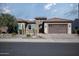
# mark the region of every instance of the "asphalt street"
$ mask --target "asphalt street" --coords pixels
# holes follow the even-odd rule
[[[0,42],[0,56],[79,56],[79,43],[44,43],[46,42],[42,43],[44,42],[40,43],[36,42],[37,43],[33,42],[34,43],[30,42]]]

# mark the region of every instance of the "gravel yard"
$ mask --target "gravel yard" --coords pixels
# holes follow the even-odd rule
[[[12,37],[9,35],[3,35],[5,36],[0,38],[0,42],[79,42],[79,36],[75,34],[70,35],[66,34],[50,34],[44,35],[46,34],[40,34],[37,38],[36,36],[34,37],[27,37],[24,35],[17,35],[13,37]]]

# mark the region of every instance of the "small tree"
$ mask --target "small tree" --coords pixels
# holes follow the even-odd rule
[[[17,28],[16,30],[17,25],[16,18],[10,14],[5,14],[1,13],[0,16],[0,27],[4,27],[4,26],[8,27],[8,31],[9,33],[16,32],[17,32]]]

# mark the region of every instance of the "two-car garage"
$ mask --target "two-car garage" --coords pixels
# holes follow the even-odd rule
[[[69,31],[67,30],[68,28],[67,24],[48,24],[48,33],[67,33]]]
[[[66,34],[71,34],[72,32],[72,21],[70,20],[65,20],[57,19],[53,19],[55,20],[50,20],[44,21],[44,33],[51,34],[63,34],[61,33]]]

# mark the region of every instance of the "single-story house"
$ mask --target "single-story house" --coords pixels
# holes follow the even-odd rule
[[[31,30],[35,29],[37,33],[41,33],[50,34],[55,34],[55,33],[59,34],[57,33],[61,34],[62,33],[67,34],[71,34],[72,32],[72,22],[74,21],[65,19],[58,18],[54,18],[48,19],[44,17],[36,17],[35,20],[31,21],[24,20],[20,19],[22,20],[18,20],[18,26],[19,24],[18,28],[18,32],[22,34],[23,33],[28,33],[26,31],[27,29],[33,31]]]
[[[30,21],[29,19],[27,20],[19,18],[17,18],[18,28],[18,34],[26,34],[28,32],[33,32],[34,29],[37,34],[41,33],[48,34],[57,34],[55,33],[59,34],[63,34],[61,33],[67,34],[71,34],[72,32],[72,28],[79,28],[78,23],[79,25],[79,20],[74,20],[74,21],[66,19],[56,18],[52,18],[48,19],[45,17],[36,17],[36,18]],[[1,32],[5,32],[6,33],[8,28],[6,27],[1,27],[0,30]],[[72,27],[72,25],[73,25],[73,26]]]

